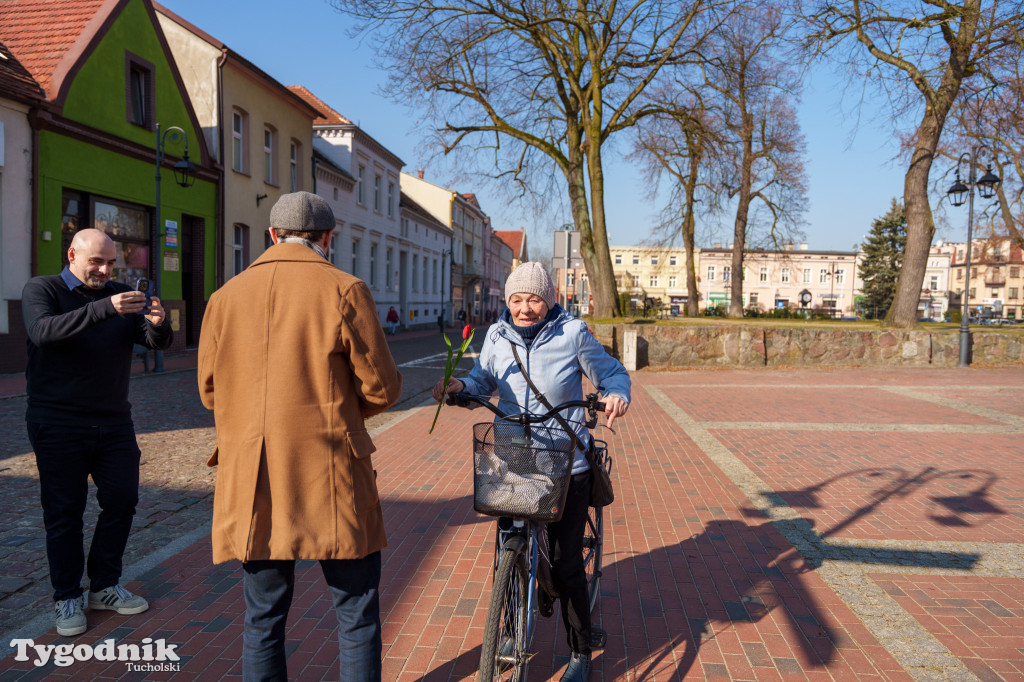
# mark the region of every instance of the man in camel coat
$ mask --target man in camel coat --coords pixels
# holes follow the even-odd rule
[[[203,404],[214,411],[218,446],[209,464],[218,466],[212,526],[213,562],[243,561],[246,614],[243,643],[243,675],[246,680],[286,680],[284,630],[294,588],[294,562],[298,559],[318,559],[332,594],[339,625],[341,678],[348,680],[380,680],[381,641],[378,592],[385,533],[371,455],[375,448],[363,420],[388,408],[399,398],[402,381],[379,324],[374,302],[365,282],[334,267],[325,256],[336,220],[324,199],[303,191],[282,196],[272,209],[270,233],[274,246],[212,295],[204,317],[199,348],[198,382]]]

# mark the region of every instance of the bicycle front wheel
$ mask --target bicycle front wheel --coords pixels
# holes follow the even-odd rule
[[[528,662],[527,639],[528,614],[527,607],[529,580],[525,551],[525,547],[513,548],[507,547],[502,550],[495,576],[482,647],[479,679],[483,682],[495,680],[521,682],[525,680]]]
[[[584,531],[583,546],[583,558],[588,592],[589,606],[592,613],[595,608],[600,589],[603,541],[603,508],[589,507],[587,521]]]

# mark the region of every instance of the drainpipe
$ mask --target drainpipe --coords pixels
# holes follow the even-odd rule
[[[224,284],[223,242],[225,238],[226,230],[225,222],[226,218],[225,202],[227,167],[225,162],[224,127],[222,119],[224,109],[223,104],[223,67],[228,57],[226,48],[222,48],[221,54],[217,60],[217,114],[215,118],[217,127],[218,147],[218,154],[222,170],[220,187],[218,193],[218,218],[215,230],[214,258],[216,265],[216,289]]]

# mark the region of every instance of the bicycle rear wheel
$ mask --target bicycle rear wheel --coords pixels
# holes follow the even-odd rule
[[[600,589],[603,542],[603,508],[589,507],[586,526],[584,530],[583,549],[583,556],[588,592],[589,606],[592,613],[595,608]]]
[[[528,662],[527,639],[528,614],[527,609],[529,578],[524,546],[513,548],[505,546],[502,551],[494,578],[490,604],[483,638],[479,679],[484,682],[495,680],[518,682],[526,680]]]

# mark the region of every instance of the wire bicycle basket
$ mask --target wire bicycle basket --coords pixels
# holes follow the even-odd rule
[[[554,522],[561,518],[568,490],[574,456],[574,444],[562,428],[499,421],[475,424],[473,428],[474,454],[474,510],[487,515],[522,518],[543,522]]]

